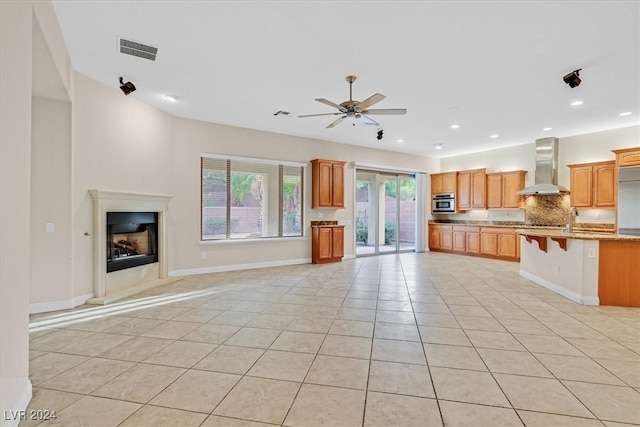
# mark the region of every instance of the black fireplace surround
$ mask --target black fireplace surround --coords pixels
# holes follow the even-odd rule
[[[107,257],[106,261],[107,273],[158,262],[158,212],[107,212]]]

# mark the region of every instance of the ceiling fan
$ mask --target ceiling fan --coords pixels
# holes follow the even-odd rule
[[[383,100],[387,96],[377,93],[373,95],[361,102],[352,99],[352,83],[356,80],[356,76],[348,76],[345,78],[349,85],[350,99],[347,101],[337,104],[323,98],[317,98],[314,100],[335,108],[340,112],[303,115],[299,115],[300,118],[320,116],[337,115],[341,116],[325,128],[332,128],[339,124],[346,118],[351,117],[359,121],[364,124],[378,127],[379,123],[367,116],[370,115],[402,115],[406,114],[407,109],[369,109],[370,106]]]

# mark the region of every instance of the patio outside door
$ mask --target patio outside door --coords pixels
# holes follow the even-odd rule
[[[412,175],[364,170],[356,170],[356,255],[361,256],[415,250],[416,221],[416,206],[415,177]]]

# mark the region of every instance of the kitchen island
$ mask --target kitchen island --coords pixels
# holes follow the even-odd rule
[[[534,282],[581,304],[588,305],[609,305],[633,307],[640,307],[640,269],[637,265],[640,261],[640,236],[586,232],[568,232],[561,228],[538,229],[521,228],[515,231],[521,236],[520,259],[520,275]]]

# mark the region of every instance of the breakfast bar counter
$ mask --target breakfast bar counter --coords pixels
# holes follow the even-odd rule
[[[640,270],[637,265],[640,258],[640,236],[590,232],[568,232],[564,229],[558,228],[543,229],[520,228],[515,231],[521,236],[520,275],[576,302],[587,305],[609,305],[633,307],[640,307]]]

